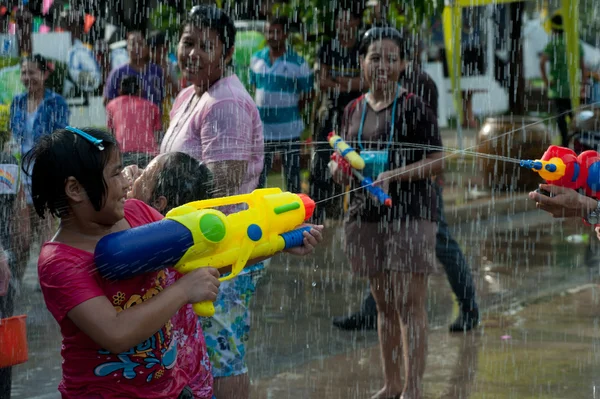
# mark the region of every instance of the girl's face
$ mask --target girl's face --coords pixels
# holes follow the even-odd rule
[[[31,62],[27,61],[21,64],[21,82],[29,92],[33,92],[38,91],[43,89],[47,77],[46,73],[40,70],[39,65],[35,62]]]
[[[398,46],[394,41],[387,39],[383,39],[372,43],[369,47],[366,55],[361,58],[361,67],[365,75],[365,79],[371,90],[380,90],[395,87],[399,79],[400,74],[406,67],[406,61],[400,60],[400,52]]]
[[[233,52],[233,47],[228,54],[224,54],[224,47],[217,33],[213,30],[209,28],[187,25],[182,33],[178,47],[178,63],[183,76],[186,80],[206,91],[211,84],[222,77],[226,65],[231,59]]]
[[[123,168],[121,155],[119,151],[115,149],[110,152],[109,159],[104,169],[103,173],[106,184],[105,199],[104,204],[99,213],[96,222],[105,225],[112,225],[124,218],[124,206],[129,185],[128,181],[122,172]]]

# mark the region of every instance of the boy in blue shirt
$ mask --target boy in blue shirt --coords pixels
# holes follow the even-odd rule
[[[255,101],[260,113],[264,129],[264,138],[265,144],[263,172],[258,187],[264,187],[266,183],[266,177],[272,167],[273,154],[281,152],[288,192],[300,193],[300,136],[304,129],[302,113],[312,96],[313,86],[313,76],[312,71],[305,60],[287,45],[287,41],[289,30],[289,20],[284,17],[278,17],[271,20],[267,26],[267,47],[252,56],[250,67],[250,82],[255,88]]]

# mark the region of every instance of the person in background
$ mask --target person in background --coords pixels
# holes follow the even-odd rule
[[[450,332],[461,332],[468,331],[477,326],[479,321],[479,312],[476,297],[475,286],[469,265],[459,245],[451,234],[445,218],[442,197],[444,181],[442,173],[435,177],[434,186],[438,203],[438,229],[436,237],[436,256],[444,268],[453,291],[460,305],[460,312],[457,318],[449,327]],[[401,60],[399,80],[400,85],[409,92],[417,95],[424,101],[437,117],[438,111],[438,92],[436,84],[430,76],[422,70],[416,56],[418,47],[415,42],[417,39],[407,31],[401,31],[406,48],[401,53]],[[376,328],[377,312],[375,300],[369,288],[368,289],[360,311],[346,317],[335,317],[333,323],[336,327],[347,330],[372,329]]]
[[[24,206],[25,194],[23,187],[18,180],[18,163],[17,159],[5,152],[0,152],[0,205],[0,249],[0,319],[7,318],[13,316],[15,302],[27,261],[20,255],[29,251],[29,223],[25,223],[29,216]],[[10,399],[12,382],[12,367],[0,368],[0,398]]]
[[[170,57],[170,53],[171,43],[166,32],[152,32],[148,40],[149,44],[151,61],[155,64],[161,67],[164,75],[164,97],[161,109],[162,113],[163,131],[167,130],[170,120],[169,115],[175,99],[181,88],[179,80],[179,73],[177,63],[172,61]]]
[[[99,88],[102,82],[102,74],[101,69],[92,50],[85,45],[82,40],[84,31],[85,15],[84,11],[68,10],[60,14],[58,25],[63,29],[71,34],[72,46],[69,50],[67,57],[68,74],[63,91],[63,95],[68,96],[76,89],[89,93],[93,92]]]
[[[361,69],[370,91],[346,106],[340,135],[354,148],[359,148],[366,164],[363,173],[374,179],[374,183],[390,195],[393,205],[390,209],[374,200],[363,190],[351,190],[350,204],[344,220],[344,248],[354,274],[368,278],[378,311],[378,330],[385,386],[371,398],[378,399],[401,397],[417,399],[422,397],[422,381],[426,363],[428,322],[426,309],[428,276],[436,271],[434,256],[438,216],[436,195],[431,178],[441,173],[443,166],[443,153],[437,150],[442,144],[435,114],[422,100],[398,84],[406,47],[406,38],[393,28],[372,28],[364,34],[360,47]],[[355,186],[355,182],[341,172],[338,164],[333,161],[329,164],[334,181],[338,184]]]
[[[557,115],[557,123],[561,136],[561,144],[564,148],[569,146],[569,132],[567,116],[572,117],[572,109],[568,68],[568,59],[563,24],[563,18],[561,12],[557,12],[552,15],[550,20],[552,32],[549,42],[540,58],[540,72],[545,85],[548,91],[548,97],[554,102]],[[584,50],[580,43],[579,47],[580,57],[580,69],[583,81],[586,76],[586,70],[584,62]],[[548,76],[546,69],[547,62],[549,66],[550,75]]]
[[[56,130],[68,126],[70,111],[64,98],[44,86],[51,72],[49,62],[42,56],[37,54],[30,57],[26,57],[21,60],[21,81],[26,89],[25,93],[16,96],[11,103],[10,114],[10,130],[12,134],[11,153],[19,159],[31,150],[35,144],[44,136],[52,134]],[[23,181],[26,190],[28,207],[30,211],[31,228],[33,233],[38,234],[42,239],[47,239],[51,229],[49,217],[43,221],[36,216],[31,195],[31,180],[24,174]]]
[[[360,96],[362,92],[358,49],[359,45],[359,30],[362,20],[363,8],[358,1],[341,2],[336,12],[335,27],[335,38],[323,43],[318,53],[318,60],[315,74],[321,97],[321,106],[317,115],[318,125],[315,130],[315,148],[311,163],[310,186],[310,196],[317,201],[324,200],[342,192],[342,188],[331,184],[327,166],[330,160],[332,150],[326,138],[330,132],[339,130],[344,109],[350,102]],[[333,214],[339,214],[342,207],[341,197],[333,200],[326,206],[316,207],[314,219],[319,222],[323,222],[329,212]]]
[[[141,97],[141,92],[138,77],[134,76],[127,76],[121,80],[120,91],[120,96],[110,101],[106,106],[107,122],[107,127],[116,138],[122,153],[124,166],[136,164],[143,169],[157,153],[158,154],[162,131],[162,123],[159,108],[153,103]]]
[[[127,34],[127,49],[129,57],[129,62],[114,70],[109,75],[104,90],[104,105],[119,95],[120,84],[123,78],[130,76],[136,76],[140,82],[143,98],[152,102],[161,109],[165,93],[164,77],[162,68],[151,61],[149,48],[146,39],[140,31],[134,31]]]
[[[300,137],[304,129],[302,114],[311,100],[313,88],[313,77],[312,72],[305,60],[292,49],[287,43],[290,23],[287,17],[275,17],[268,23],[266,35],[268,46],[252,56],[250,68],[250,83],[255,89],[255,101],[260,113],[263,126],[263,132],[265,147],[264,166],[258,187],[265,187],[268,174],[272,167],[274,154],[281,153],[285,173],[287,190],[294,193],[301,193],[300,178]]]
[[[171,112],[171,123],[161,145],[161,153],[184,152],[205,164],[212,172],[214,184],[214,197],[220,197],[248,193],[256,189],[263,166],[263,129],[259,112],[253,100],[233,71],[232,62],[236,32],[232,19],[224,12],[214,6],[200,5],[192,8],[182,26],[178,47],[178,61],[182,77],[192,85],[180,91]],[[219,297],[215,303],[215,316],[203,319],[203,326],[215,379],[215,396],[220,399],[248,397],[250,382],[245,358],[250,324],[249,304],[255,289],[255,283],[265,265],[261,263],[246,269],[234,279],[222,283]]]

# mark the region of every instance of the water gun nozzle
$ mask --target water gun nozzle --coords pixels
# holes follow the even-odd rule
[[[392,207],[392,203],[391,198],[387,198],[384,202],[384,205],[390,208]]]
[[[543,166],[542,164],[543,163],[539,161],[527,160],[521,160],[520,162],[520,166],[529,169],[537,170],[541,170]]]
[[[315,202],[307,195],[303,194],[296,194],[299,196],[303,203],[305,211],[305,221],[309,220],[312,216],[314,212],[314,210],[316,206]]]

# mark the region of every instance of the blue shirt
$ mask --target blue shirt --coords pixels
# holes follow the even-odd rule
[[[64,128],[69,124],[70,111],[66,102],[63,97],[46,88],[43,100],[39,106],[36,113],[31,131],[27,127],[27,119],[28,113],[27,108],[28,92],[15,96],[11,104],[10,111],[10,129],[15,140],[22,145],[25,141],[32,140],[34,144],[44,135],[48,135],[58,129]]]
[[[270,49],[267,47],[252,56],[250,67],[250,83],[256,87],[255,99],[263,124],[264,140],[284,140],[298,138],[304,129],[304,125],[299,108],[299,102],[300,94],[309,92],[313,90],[313,73],[304,59],[290,48],[272,64],[270,58]]]

